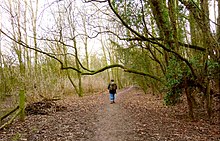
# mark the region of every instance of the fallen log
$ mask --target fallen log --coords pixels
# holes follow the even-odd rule
[[[57,101],[62,99],[59,97],[48,98],[40,94],[39,95],[42,99],[42,101]]]
[[[19,115],[22,110],[23,109],[19,109],[11,119],[7,122],[3,124],[0,128],[0,130],[1,130],[12,123],[15,118]]]
[[[16,107],[10,111],[8,112],[0,118],[0,122],[1,121],[6,118],[20,108],[19,107],[18,105],[17,107]]]

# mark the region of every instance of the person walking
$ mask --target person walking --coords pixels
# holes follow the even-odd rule
[[[113,79],[112,79],[108,86],[108,88],[110,96],[110,100],[111,104],[115,103],[115,96],[117,88],[117,86]]]

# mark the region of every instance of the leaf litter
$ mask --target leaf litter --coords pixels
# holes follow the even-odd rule
[[[190,121],[187,115],[187,107],[183,105],[177,106],[170,108],[165,106],[162,100],[157,97],[150,94],[145,94],[137,88],[133,87],[121,90],[117,94],[116,104],[109,104],[109,96],[107,92],[93,95],[85,96],[81,98],[73,96],[68,97],[62,100],[49,103],[35,103],[33,110],[29,106],[29,112],[24,122],[16,120],[11,126],[0,131],[0,141],[21,140],[26,141],[74,141],[78,140],[83,141],[142,141],[163,141],[167,140],[182,141],[220,141],[220,126],[217,120],[211,124],[207,120]]]

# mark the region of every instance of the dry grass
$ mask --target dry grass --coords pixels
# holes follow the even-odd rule
[[[37,87],[36,88],[28,89],[27,92],[27,102],[34,102],[38,101],[44,97],[50,99],[56,97],[62,98],[66,96],[68,96],[77,95],[75,90],[74,88],[68,79],[60,79],[54,84],[52,84],[48,79],[46,83],[46,80],[37,85]],[[100,77],[91,76],[89,77],[84,77],[82,80],[82,86],[84,95],[90,95],[96,93],[105,91],[107,88],[108,82],[104,80],[104,79]],[[77,85],[79,83],[76,81],[73,82]]]
[[[96,93],[98,92],[102,92],[106,90],[107,88],[108,82],[103,79],[104,78],[99,77],[95,78],[96,77],[87,77],[83,79],[83,90],[85,95],[90,94]]]
[[[78,97],[74,88],[70,82],[67,78],[59,78],[55,81],[49,78],[45,79],[39,80],[34,80],[27,79],[25,83],[26,91],[26,100],[27,104],[28,104],[40,101],[44,98],[50,99],[55,98],[59,98],[63,99],[66,97],[70,96],[74,96]],[[108,82],[104,80],[101,76],[90,76],[86,77],[83,77],[82,82],[83,92],[85,96],[89,95],[93,95],[105,91],[107,88]],[[0,113],[4,113],[4,112],[13,108],[17,105],[19,101],[18,91],[17,87],[16,90],[14,87],[14,89],[9,97],[5,97],[4,99],[0,99],[0,104],[1,110],[0,108]],[[76,83],[77,85],[77,81],[73,81]]]

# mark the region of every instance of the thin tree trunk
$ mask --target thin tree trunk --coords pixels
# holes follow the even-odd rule
[[[5,83],[5,78],[3,68],[3,63],[2,48],[2,42],[0,39],[0,91],[1,90],[0,94],[0,98],[5,96],[5,92],[4,89],[6,82]],[[0,10],[0,21],[3,21],[1,20],[2,18],[1,12]],[[2,35],[0,31],[0,38],[1,40],[2,36],[1,35]],[[2,22],[0,24],[0,29],[2,26]]]
[[[78,94],[81,98],[83,96],[82,81],[81,73],[77,72],[78,80]],[[73,40],[75,52],[76,67],[78,71],[79,69],[80,71],[80,66],[78,60],[79,62],[78,58],[78,54],[77,49],[76,39],[74,38]]]
[[[211,80],[208,80],[206,88],[206,95],[205,93],[206,100],[206,104],[207,114],[210,121],[212,114],[212,99],[211,101],[212,98],[210,92],[211,88],[210,84],[211,86],[210,81]]]
[[[187,100],[188,105],[189,115],[192,120],[194,120],[193,108],[193,104],[191,100],[190,93],[189,89],[187,88],[185,88],[185,89]]]
[[[20,120],[23,121],[24,121],[25,115],[25,111],[24,113],[25,107],[25,81],[24,83],[25,77],[25,68],[24,61],[25,61],[22,56],[22,51],[23,53],[21,45],[17,45],[19,46],[18,57],[20,69],[21,78],[20,81],[21,83],[19,93],[20,102],[19,103],[19,107],[21,111],[20,114]],[[17,18],[18,26],[18,40],[21,41],[22,39],[21,30],[21,26],[20,22],[21,18],[20,12],[21,10],[20,3],[18,3],[18,14]]]
[[[101,41],[102,49],[104,57],[104,63],[107,67],[108,64],[108,62],[107,59],[108,61],[107,56],[105,46],[103,39],[102,34],[101,35]],[[108,78],[107,76],[108,80],[110,80],[110,74],[109,70],[107,70],[107,74]],[[101,31],[101,26],[99,29],[101,33]],[[101,21],[100,20],[100,22],[101,22]]]
[[[217,21],[217,26],[216,24],[217,28],[216,27],[217,30],[217,40],[219,44],[220,42],[220,14],[218,14]],[[218,0],[218,13],[220,13],[220,2]]]
[[[23,121],[25,120],[25,90],[20,90],[19,95],[20,100],[19,101],[19,108],[21,112],[20,113],[20,120]]]
[[[189,87],[188,86],[187,82],[187,78],[188,77],[184,76],[184,86],[187,99],[188,109],[189,113],[189,117],[193,120],[194,120],[193,105],[192,99],[191,96],[191,91]]]
[[[32,13],[31,14],[33,19],[32,20],[32,28],[33,32],[34,44],[34,48],[37,49],[37,21],[38,5],[38,0],[36,0],[34,5],[36,6],[35,9],[34,9],[32,1],[30,1],[31,5],[31,9]],[[34,58],[34,66],[35,74],[37,74],[38,68],[37,69],[38,63],[38,52],[35,51]]]

